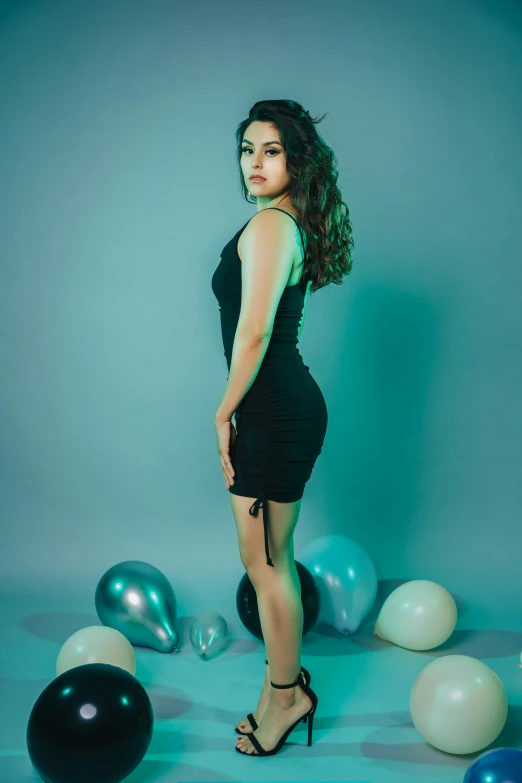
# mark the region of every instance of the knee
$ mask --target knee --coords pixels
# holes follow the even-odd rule
[[[240,554],[241,556],[241,561],[252,583],[255,583],[263,573],[263,568],[265,569],[269,568],[266,562],[266,556],[255,552],[242,550]]]
[[[274,566],[270,566],[267,562],[265,553],[261,554],[243,558],[242,559],[243,564],[252,584],[255,586],[273,582],[274,578],[282,579],[290,576],[292,571],[292,567],[295,568],[295,562],[291,563],[286,553],[269,553]]]
[[[262,575],[268,571],[274,571],[274,568],[268,565],[264,548],[260,543],[249,541],[241,545],[239,549],[241,561],[251,580],[258,574]],[[278,552],[274,552],[271,547],[270,552],[270,557],[275,566],[282,559]]]
[[[261,541],[253,541],[251,537],[240,542],[239,549],[241,561],[252,582],[254,582],[254,578],[259,577],[268,576],[275,571],[282,573],[296,568],[294,558],[293,541],[281,543],[271,541],[269,547],[270,557],[275,567],[268,566],[265,549]]]

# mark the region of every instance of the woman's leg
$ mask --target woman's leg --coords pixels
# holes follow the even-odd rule
[[[291,503],[284,503],[268,500],[269,522],[269,548],[274,567],[267,566],[265,554],[262,519],[248,515],[248,509],[254,499],[246,499],[230,494],[237,526],[241,558],[256,591],[260,618],[269,666],[264,685],[265,700],[268,691],[267,711],[270,719],[264,729],[260,721],[256,736],[267,749],[274,746],[279,736],[293,720],[288,720],[289,715],[301,708],[304,700],[309,700],[298,687],[283,690],[270,688],[269,680],[279,684],[293,683],[300,671],[300,664],[303,618],[300,583],[294,558],[293,534],[300,512],[301,500]],[[254,750],[249,740],[240,739],[242,749]]]
[[[292,682],[300,670],[300,662],[303,619],[300,584],[294,557],[293,535],[299,516],[302,500],[291,503],[284,503],[268,500],[269,536],[269,548],[274,567],[267,566],[264,545],[264,537],[261,510],[256,518],[248,514],[248,510],[255,499],[236,496],[231,493],[230,497],[238,533],[238,539],[241,559],[256,591],[261,624],[272,681],[279,683]]]
[[[293,682],[300,671],[301,647],[303,623],[303,609],[301,599],[301,586],[295,562],[292,535],[279,546],[269,545],[274,568],[269,568],[263,555],[260,565],[254,568],[250,577],[255,587],[261,624],[266,651],[266,657],[269,662],[269,678],[274,682],[280,684]],[[292,533],[300,511],[287,508],[281,515],[293,515]],[[270,525],[276,527],[278,522],[277,515],[270,513]],[[289,507],[296,504],[284,504]]]

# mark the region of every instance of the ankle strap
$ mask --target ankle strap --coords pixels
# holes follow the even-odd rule
[[[276,684],[270,680],[270,684],[275,688],[282,689],[287,689],[302,684],[302,682],[298,677],[295,681],[289,684]]]

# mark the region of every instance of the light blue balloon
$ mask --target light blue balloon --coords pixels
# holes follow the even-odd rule
[[[363,619],[373,606],[377,593],[378,583],[377,574],[373,561],[365,550],[353,540],[339,535],[326,535],[315,539],[308,543],[299,554],[298,559],[312,573],[320,594],[321,606],[318,620],[332,626],[343,635],[353,634],[359,627]]]

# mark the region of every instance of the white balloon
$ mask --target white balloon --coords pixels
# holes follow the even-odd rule
[[[494,741],[503,729],[508,714],[508,703],[504,686],[495,672],[480,660],[465,655],[447,655],[431,662],[420,672],[413,685],[410,695],[410,711],[415,728],[428,743],[445,752],[456,754],[466,754],[478,752]]]
[[[136,658],[134,649],[127,638],[119,630],[106,626],[101,625],[85,627],[76,632],[69,637],[62,646],[57,657],[56,670],[57,676],[70,669],[81,665],[95,663],[104,663],[120,667],[134,676],[136,671]]]
[[[401,585],[390,594],[383,604],[375,625],[374,632],[378,637],[410,650],[428,650],[436,648],[445,642],[454,631],[457,619],[457,609],[454,599],[446,589],[437,583],[427,580],[412,580]]]

